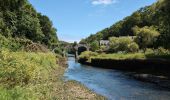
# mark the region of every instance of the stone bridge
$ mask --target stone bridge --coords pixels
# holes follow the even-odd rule
[[[75,49],[75,58],[78,58],[78,55],[82,54],[81,53],[85,51],[89,51],[90,49],[89,45],[85,44],[78,44],[74,47]]]

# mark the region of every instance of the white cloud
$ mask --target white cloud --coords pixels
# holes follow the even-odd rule
[[[117,3],[117,0],[92,0],[92,4],[95,5],[107,5],[115,3]]]

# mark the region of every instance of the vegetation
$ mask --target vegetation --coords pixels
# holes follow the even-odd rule
[[[138,44],[135,43],[131,37],[118,37],[120,38],[115,37],[111,37],[109,41],[110,41],[110,51],[115,52],[121,52],[119,51],[126,52],[134,52],[138,51],[139,47]]]
[[[10,100],[14,99],[18,100],[31,99],[44,99],[51,98],[49,94],[47,93],[50,93],[50,88],[49,89],[48,85],[50,86],[50,80],[49,82],[50,74],[53,70],[53,69],[57,67],[56,62],[56,58],[53,54],[49,53],[47,54],[41,53],[37,53],[17,52],[11,52],[7,50],[1,50],[0,53],[0,88],[1,86],[0,91],[1,89],[0,98],[2,100]]]
[[[136,42],[142,47],[140,48],[146,49],[146,47],[153,45],[154,41],[155,43],[157,39],[157,37],[161,34],[152,27],[148,27],[146,26],[142,28],[140,28],[136,26],[136,27],[133,28],[134,32],[137,36],[136,38]]]
[[[111,27],[105,29],[93,35],[91,35],[87,38],[82,40],[81,42],[85,42],[89,44],[90,44],[95,40],[97,40],[98,41],[102,39],[107,40],[111,37],[128,36],[135,36],[136,32],[133,31],[133,27],[137,26],[139,27],[141,31],[146,31],[143,33],[157,33],[156,37],[159,36],[158,38],[153,45],[149,43],[149,45],[148,46],[148,42],[145,46],[145,48],[149,46],[151,48],[153,48],[151,47],[157,48],[161,46],[167,49],[170,48],[170,11],[170,6],[169,8],[170,1],[168,0],[158,0],[158,1],[150,6],[147,6],[142,8],[135,12],[130,16],[127,17],[111,26]],[[161,34],[159,35],[158,34],[159,32]],[[156,27],[156,29],[154,28],[152,27]],[[144,32],[139,32],[142,33]]]
[[[99,49],[99,45],[98,41],[95,41],[91,43],[90,46],[92,51],[97,51]]]
[[[93,57],[94,60],[95,58],[98,59],[109,59],[120,60],[133,59],[131,60],[136,59],[165,59],[169,60],[170,58],[170,51],[165,49],[161,47],[160,48],[153,50],[155,49],[146,49],[146,52],[145,53],[141,51],[140,52],[132,53],[128,53],[122,52],[109,54],[103,53],[98,53],[90,51],[83,52],[79,57],[81,58],[79,59],[84,59],[88,60],[89,63]]]
[[[78,83],[71,81],[65,82],[62,77],[66,68],[62,67],[66,61],[61,56],[67,44],[67,43],[58,41],[56,33],[58,31],[54,28],[52,23],[48,17],[37,12],[30,3],[26,0],[0,0],[0,100],[60,100],[67,99],[65,100],[76,99],[81,99],[104,100],[105,98],[94,93]],[[54,50],[56,54],[50,52],[53,48],[57,48]]]
[[[110,27],[103,30],[95,34],[91,35],[85,39],[82,39],[80,42],[91,44],[95,41],[105,40],[109,40],[110,41],[109,46],[110,44],[110,48],[106,51],[102,53],[103,52],[98,52],[98,54],[92,55],[90,57],[90,54],[95,54],[91,52],[86,52],[81,55],[80,54],[80,58],[87,58],[88,57],[89,62],[91,58],[110,59],[154,59],[169,59],[170,57],[170,51],[169,53],[170,45],[170,11],[170,6],[169,8],[170,1],[168,0],[158,0],[157,2],[149,6],[144,7],[135,12],[131,15],[116,23]],[[99,51],[103,50],[105,47],[100,46],[100,49],[96,48]],[[105,53],[109,53],[110,54],[105,54]]]
[[[41,15],[41,14],[36,12],[36,11],[32,6],[27,0],[7,0],[5,1],[1,0],[0,3],[0,34],[6,37],[7,38],[11,38],[12,36],[15,40],[15,38],[26,39],[30,40],[34,42],[43,44],[51,48],[52,44],[56,44],[58,43],[58,39],[56,34],[56,30],[53,26],[52,23],[47,16]]]

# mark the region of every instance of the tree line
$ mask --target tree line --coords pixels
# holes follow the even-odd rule
[[[37,12],[34,8],[28,1],[29,0],[0,0],[0,35],[1,35],[7,38],[14,38],[27,39],[32,41],[33,42],[42,44],[48,46],[46,47],[50,47],[58,44],[58,38],[56,34],[57,32],[58,31],[54,28],[52,23],[48,17]]]
[[[157,2],[149,6],[144,7],[140,9],[135,12],[130,16],[127,17],[111,26],[111,27],[103,29],[103,30],[91,35],[85,39],[83,39],[79,42],[82,43],[88,43],[90,44],[94,42],[94,40],[98,40],[96,41],[103,40],[109,40],[110,37],[130,36],[134,36],[138,35],[138,37],[141,36],[146,33],[150,33],[149,32],[154,36],[154,33],[158,35],[157,40],[153,43],[145,43],[143,42],[145,41],[141,42],[147,45],[141,45],[141,47],[145,48],[149,46],[150,47],[156,48],[161,46],[165,48],[170,48],[170,1],[168,0],[158,0]],[[139,32],[135,31],[135,27],[137,31]],[[144,38],[143,39],[144,41]]]

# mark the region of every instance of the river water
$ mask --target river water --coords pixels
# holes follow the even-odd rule
[[[75,62],[75,60],[73,57],[69,57],[68,60],[68,68],[65,73],[64,76],[66,80],[74,80],[79,82],[83,84],[91,90],[99,94],[104,96],[110,100],[170,100],[170,91],[168,91],[157,86],[153,84],[142,82],[131,78],[123,72],[115,70],[108,69],[104,69],[96,68],[89,66],[78,64],[80,63]]]

